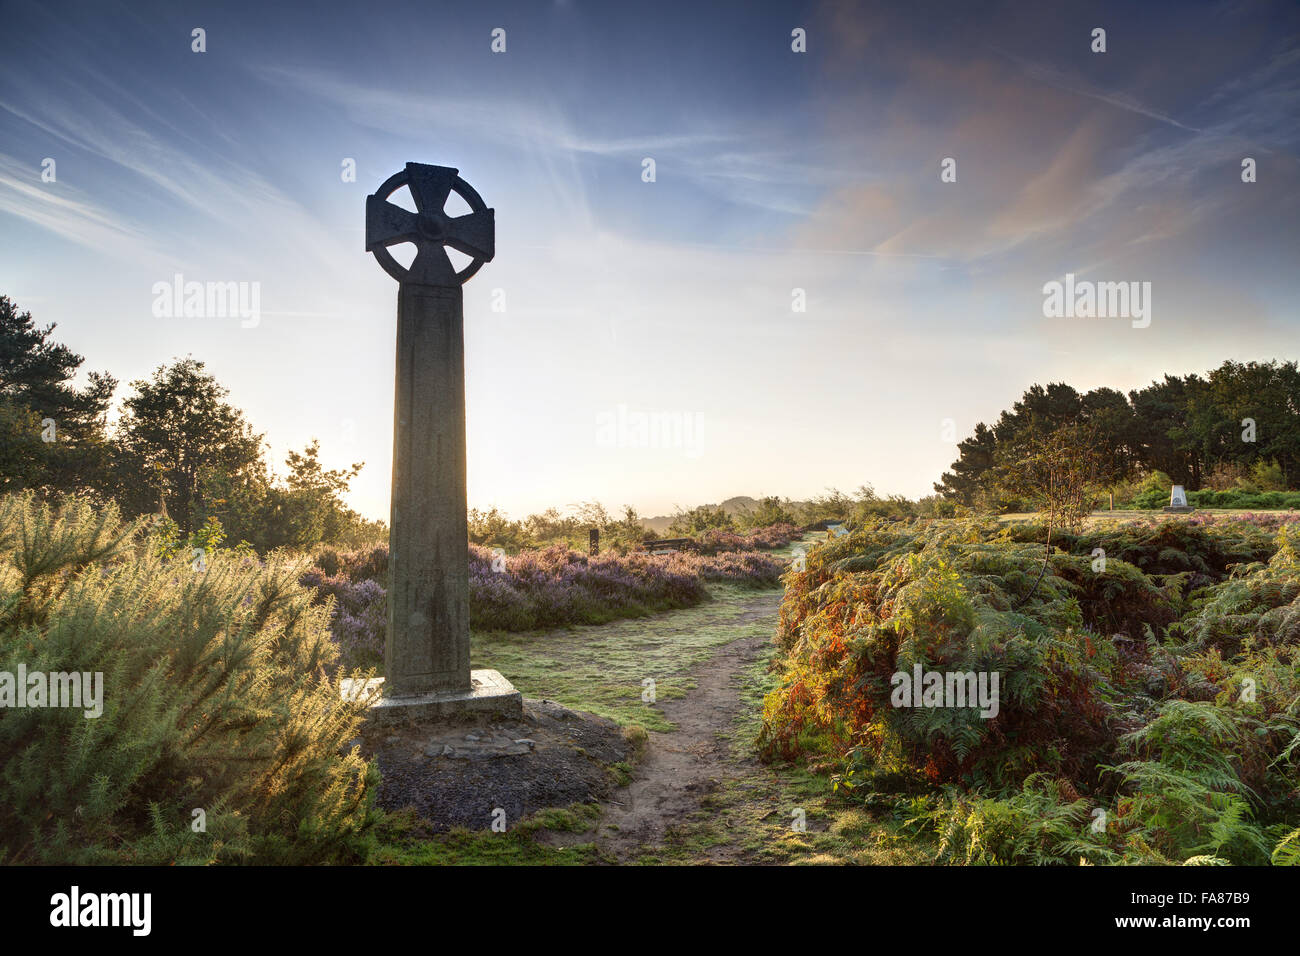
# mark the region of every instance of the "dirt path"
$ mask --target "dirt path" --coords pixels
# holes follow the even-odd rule
[[[652,732],[630,784],[608,802],[595,840],[603,853],[621,862],[634,862],[641,853],[662,843],[667,830],[699,811],[703,799],[718,788],[722,782],[753,769],[752,762],[734,755],[729,735],[743,707],[739,694],[742,672],[765,651],[771,636],[754,636],[747,625],[766,620],[775,623],[782,592],[761,592],[746,600],[745,612],[736,622],[738,638],[720,647],[709,661],[694,674],[697,686],[682,698],[663,701],[657,706],[677,728],[670,732]],[[711,857],[720,863],[739,854],[739,847],[717,847]]]

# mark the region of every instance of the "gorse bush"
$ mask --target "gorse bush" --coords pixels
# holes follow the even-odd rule
[[[330,678],[338,653],[328,631],[328,614],[298,582],[302,567],[274,556],[265,562],[214,549],[199,572],[185,553],[166,558],[164,545],[135,524],[123,524],[112,506],[98,511],[73,498],[55,510],[26,495],[0,498],[0,672],[102,673],[102,715],[88,719],[80,707],[0,709],[0,855],[6,863],[321,863],[359,860],[365,853],[376,774],[349,743],[356,735],[365,701],[344,702],[337,679]]]
[[[1300,568],[1291,528],[1270,533],[1249,522],[1194,526],[1181,521],[1105,527],[1056,536],[1050,553],[1043,548],[1043,527],[989,523],[876,524],[812,550],[805,571],[790,571],[778,636],[782,685],[766,700],[761,743],[768,758],[805,756],[823,767],[838,768],[843,790],[904,790],[911,822],[937,837],[940,859],[964,862],[1287,862],[1297,857],[1294,833],[1300,818]],[[925,671],[999,673],[999,708],[985,717],[977,706],[895,707],[891,677],[919,666]]]

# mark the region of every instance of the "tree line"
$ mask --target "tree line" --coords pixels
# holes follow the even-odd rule
[[[1229,360],[1206,374],[1171,375],[1127,394],[1107,387],[1081,393],[1066,383],[1035,384],[991,425],[979,422],[971,436],[958,443],[958,457],[933,487],[941,497],[964,505],[1004,511],[1020,498],[1025,461],[1032,461],[1054,437],[1087,444],[1073,446],[1098,462],[1097,479],[1101,484],[1122,485],[1159,472],[1190,490],[1241,487],[1276,490],[1300,486],[1300,372],[1295,361],[1239,362]]]
[[[110,425],[107,416],[119,383],[106,372],[89,372],[82,387],[74,383],[85,359],[51,338],[55,325],[39,326],[7,296],[0,296],[0,492],[31,489],[45,497],[74,493],[98,501],[115,500],[126,516],[156,514],[180,536],[246,542],[260,552],[283,546],[309,548],[323,542],[349,547],[378,537],[383,523],[368,521],[344,505],[343,496],[363,464],[329,470],[320,463],[318,441],[287,455],[287,477],[277,477],[266,459],[263,437],[227,399],[228,393],[199,361],[189,357],[158,367],[150,378],[130,382],[117,419]]]

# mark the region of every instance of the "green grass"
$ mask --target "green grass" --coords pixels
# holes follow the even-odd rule
[[[711,600],[699,606],[638,619],[618,621],[602,625],[517,633],[496,632],[476,633],[471,637],[475,666],[490,667],[504,673],[526,697],[551,699],[569,707],[604,716],[624,725],[639,724],[649,730],[666,731],[674,728],[657,708],[642,701],[644,679],[653,679],[657,700],[679,699],[695,685],[689,675],[720,646],[745,637],[771,635],[775,615],[745,621],[755,600],[774,605],[776,592],[755,590],[732,585],[711,585]]]
[[[482,865],[503,866],[526,865],[581,865],[602,862],[592,842],[548,842],[557,834],[584,834],[594,830],[602,812],[598,804],[575,804],[567,808],[556,808],[539,811],[502,833],[456,829],[442,835],[430,835],[411,811],[384,814],[376,832],[378,844],[370,859],[371,865]]]
[[[862,808],[839,804],[825,779],[794,768],[765,769],[725,782],[718,790],[703,799],[700,811],[670,830],[662,846],[645,854],[638,862],[645,864],[691,864],[709,861],[713,849],[730,844],[740,835],[743,863],[766,865],[910,865],[930,863],[934,850],[902,830],[898,819],[877,819]],[[794,809],[803,809],[805,829],[801,832],[794,828]]]

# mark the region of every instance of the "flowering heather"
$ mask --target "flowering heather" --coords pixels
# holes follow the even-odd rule
[[[1205,512],[1193,512],[1186,519],[1190,525],[1201,527],[1219,526],[1234,523],[1248,523],[1267,531],[1276,531],[1284,525],[1300,524],[1300,512],[1291,511],[1282,513],[1266,513],[1244,512],[1228,514],[1217,514]]]
[[[1233,511],[1226,512],[1193,511],[1176,517],[1165,514],[1130,517],[1119,511],[1099,519],[1098,524],[1117,521],[1128,528],[1155,528],[1169,522],[1176,522],[1192,527],[1223,529],[1248,526],[1273,533],[1285,525],[1300,524],[1300,511],[1272,512]],[[1024,522],[1037,526],[1039,522]]]
[[[387,621],[386,588],[377,580],[369,577],[353,581],[343,572],[331,576],[324,574],[320,568],[313,568],[300,577],[300,584],[317,589],[317,603],[323,603],[329,596],[335,599],[335,610],[330,624],[332,634],[339,647],[343,665],[348,668],[365,668],[382,665],[384,639]]]
[[[792,524],[776,524],[746,535],[718,529],[711,529],[702,533],[697,541],[700,554],[713,555],[731,552],[750,552],[762,550],[772,550],[784,547],[800,537],[801,531]]]
[[[595,624],[696,605],[708,597],[704,582],[731,583],[757,587],[778,585],[785,566],[781,560],[754,552],[708,555],[686,552],[665,555],[605,553],[594,557],[559,545],[506,557],[502,571],[493,571],[494,551],[471,544],[469,565],[470,621],[473,629],[519,631],[575,624]],[[318,600],[336,599],[332,630],[346,666],[376,666],[382,664],[386,616],[387,549],[381,546],[350,553],[327,549],[317,556],[317,566],[304,575],[301,583],[318,589]]]
[[[718,554],[706,554],[685,551],[660,557],[667,559],[671,568],[693,575],[705,581],[733,583],[754,587],[777,586],[780,582],[780,577],[786,568],[785,563],[776,558],[751,551],[745,552],[725,552]]]
[[[471,626],[478,629],[522,630],[578,623],[597,623],[695,604],[707,597],[700,579],[685,569],[649,555],[622,556],[610,553],[592,557],[560,545],[507,557],[502,572],[492,570],[493,554],[490,550],[470,545],[470,590]]]

